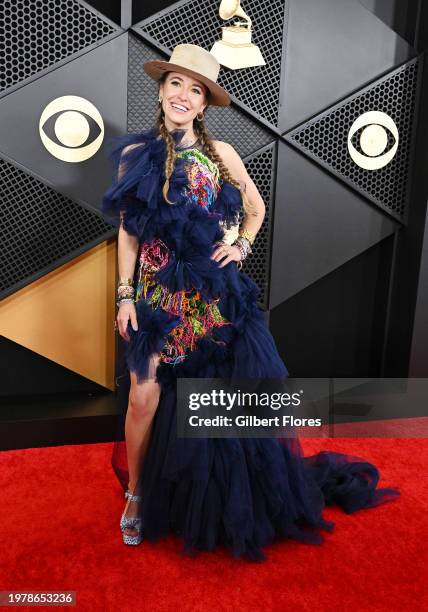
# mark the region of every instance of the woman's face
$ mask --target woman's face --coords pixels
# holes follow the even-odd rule
[[[206,89],[203,83],[188,76],[177,72],[168,72],[166,76],[165,81],[160,84],[160,94],[162,98],[162,106],[166,117],[175,124],[191,124],[198,113],[204,110],[207,105],[207,98]]]

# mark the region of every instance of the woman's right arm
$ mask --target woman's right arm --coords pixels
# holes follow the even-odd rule
[[[139,244],[137,237],[129,234],[125,231],[122,222],[118,232],[118,266],[119,278],[129,278],[133,279]],[[122,337],[129,341],[129,336],[126,331],[129,319],[133,328],[136,332],[138,328],[135,304],[131,303],[125,303],[119,306],[117,317],[118,329]]]
[[[139,242],[137,237],[126,232],[123,226],[123,213],[120,213],[121,221],[118,233],[118,268],[119,278],[134,278],[135,266],[138,252]],[[129,319],[133,328],[136,332],[138,328],[135,304],[131,303],[125,303],[119,306],[117,317],[118,329],[121,336],[129,341],[129,336],[126,331]],[[118,178],[121,179],[125,171],[123,162],[119,164]],[[139,145],[133,145],[126,146],[122,154],[123,155],[132,148]]]

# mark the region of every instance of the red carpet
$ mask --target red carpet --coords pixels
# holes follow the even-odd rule
[[[122,493],[110,466],[111,444],[68,446],[0,452],[2,502],[0,511],[1,563],[0,590],[76,590],[78,610],[140,611],[264,610],[284,610],[294,606],[301,611],[347,611],[422,610],[427,565],[427,481],[428,443],[426,439],[302,439],[305,455],[328,449],[364,457],[378,466],[382,474],[381,486],[397,486],[401,492],[401,499],[348,516],[334,507],[327,507],[324,516],[336,522],[334,533],[325,533],[325,543],[317,547],[289,541],[278,542],[265,549],[269,560],[263,564],[233,560],[225,549],[202,554],[196,559],[180,557],[181,541],[172,536],[156,544],[144,542],[138,547],[125,546],[121,539],[119,520],[124,504]]]

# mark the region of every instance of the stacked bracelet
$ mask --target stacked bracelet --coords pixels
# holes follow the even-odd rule
[[[239,231],[239,236],[240,236],[248,240],[251,246],[253,244],[256,236],[253,234],[248,230],[244,228],[240,228]]]
[[[117,289],[117,303],[116,301],[117,306],[127,303],[134,303],[135,299],[134,298],[135,292],[134,288],[132,284],[132,278],[124,278],[126,279],[120,278]]]
[[[233,242],[233,245],[238,246],[239,249],[241,254],[241,259],[238,263],[238,266],[240,270],[242,267],[242,262],[248,255],[252,253],[251,244],[248,238],[245,237],[241,235]]]
[[[124,304],[130,303],[134,303],[135,301],[135,299],[133,298],[125,298],[117,300],[116,305],[119,307]]]

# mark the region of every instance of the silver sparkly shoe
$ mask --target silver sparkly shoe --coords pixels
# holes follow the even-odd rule
[[[141,531],[141,518],[137,517],[125,517],[127,507],[122,515],[120,522],[121,532],[122,530],[123,543],[130,545],[136,545],[140,544],[143,538]],[[138,495],[132,495],[129,491],[125,491],[125,498],[131,501],[139,503],[142,501],[142,497]],[[126,528],[135,529],[138,533],[135,535],[129,535],[124,533]]]

